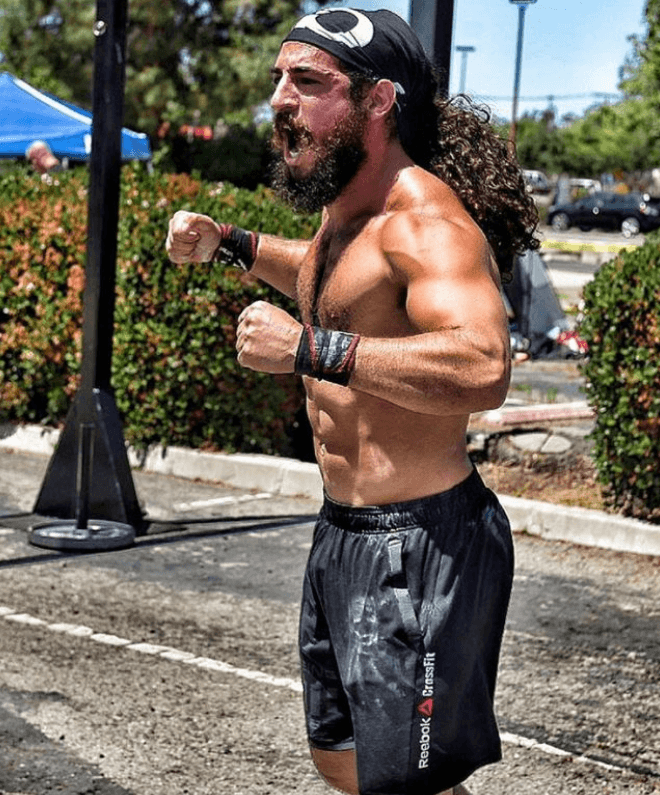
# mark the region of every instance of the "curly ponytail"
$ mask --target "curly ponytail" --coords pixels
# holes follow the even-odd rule
[[[491,114],[487,107],[479,105],[463,94],[447,100],[437,94],[437,80],[429,84],[428,91],[416,107],[414,131],[406,147],[407,154],[420,166],[435,174],[457,194],[470,214],[483,231],[492,248],[503,280],[509,280],[515,256],[538,248],[540,244],[534,235],[539,219],[534,200],[526,190],[522,171],[507,141],[498,136],[490,122]],[[351,97],[357,104],[376,79],[358,72],[345,70],[350,79]],[[396,117],[392,116],[392,133],[396,135]]]
[[[534,235],[539,219],[534,200],[526,190],[522,171],[508,143],[497,135],[490,122],[490,113],[487,108],[475,105],[469,98],[461,95],[451,99],[435,99],[433,105],[437,133],[431,145],[426,167],[452,188],[462,201],[470,214],[482,229],[492,248],[502,276],[508,277],[513,267],[514,257],[530,249],[539,249],[539,241]]]

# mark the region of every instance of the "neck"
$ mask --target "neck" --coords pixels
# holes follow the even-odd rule
[[[390,141],[381,146],[369,148],[367,158],[354,177],[338,198],[326,208],[326,218],[332,226],[340,226],[365,216],[374,216],[384,212],[387,200],[393,185],[402,169],[415,165],[397,141]]]

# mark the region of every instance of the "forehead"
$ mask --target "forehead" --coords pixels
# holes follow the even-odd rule
[[[332,76],[342,76],[346,77],[337,58],[323,50],[306,43],[298,42],[285,42],[282,46],[273,69],[282,71],[299,69],[311,70]]]

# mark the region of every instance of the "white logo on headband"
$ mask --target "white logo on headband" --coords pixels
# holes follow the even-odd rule
[[[307,28],[320,36],[352,48],[367,46],[374,38],[374,28],[370,19],[364,15],[352,9],[326,9],[314,14],[303,17],[293,28]],[[351,29],[343,31],[332,31],[322,26],[318,20],[319,16],[338,12],[355,16],[356,22]]]

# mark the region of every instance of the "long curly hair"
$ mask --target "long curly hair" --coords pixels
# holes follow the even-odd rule
[[[406,152],[417,164],[435,174],[457,194],[470,214],[483,231],[492,248],[503,280],[510,280],[516,256],[539,248],[540,244],[534,233],[540,220],[532,195],[527,192],[522,171],[510,144],[498,135],[491,123],[491,113],[487,107],[474,103],[466,94],[447,99],[438,94],[436,81],[423,101],[415,110],[416,125],[414,139],[406,145]],[[362,74],[349,71],[352,98],[357,102],[376,80]]]

